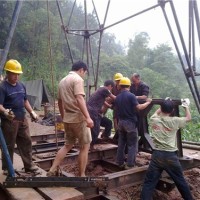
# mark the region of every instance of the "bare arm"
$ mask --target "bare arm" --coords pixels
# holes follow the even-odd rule
[[[191,120],[191,115],[190,111],[188,107],[184,107],[185,109],[185,114],[186,122],[192,121]]]
[[[30,104],[28,100],[25,100],[24,102],[24,106],[25,108],[29,113],[31,117],[31,120],[36,122],[38,120],[38,116],[34,110],[33,110],[31,105]]]
[[[106,108],[111,108],[112,106],[112,104],[109,104],[106,100],[104,103],[104,106],[108,107]]]
[[[159,115],[162,111],[161,112],[161,108],[159,108],[155,111],[154,115],[155,114]]]
[[[143,96],[137,96],[135,97],[139,100],[146,100],[147,98],[147,96],[145,95],[141,95]]]
[[[90,129],[91,128],[95,125],[94,124],[91,118],[90,117],[90,116],[87,109],[84,97],[81,95],[76,95],[76,98],[79,108],[85,117],[86,119],[87,125]]]
[[[3,113],[7,110],[2,106],[4,105],[0,105],[0,112]]]
[[[28,100],[25,100],[24,102],[24,106],[26,110],[27,110],[30,114],[33,110]]]
[[[151,103],[152,99],[147,99],[147,102],[143,103],[144,104],[139,104],[136,106],[137,110],[143,110],[144,109]]]
[[[116,96],[111,93],[109,96],[111,99],[115,100]]]

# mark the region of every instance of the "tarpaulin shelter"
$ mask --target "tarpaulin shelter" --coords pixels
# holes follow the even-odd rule
[[[22,82],[24,83],[26,87],[27,97],[30,103],[33,108],[33,109],[40,110],[42,104],[48,103],[52,105],[53,105],[53,99],[50,94],[46,86],[45,85],[44,81],[41,79],[37,80],[33,80],[27,81]]]

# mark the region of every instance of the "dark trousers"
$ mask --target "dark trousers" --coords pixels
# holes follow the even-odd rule
[[[100,127],[101,119],[102,118],[100,114],[97,112],[91,109],[88,109],[90,116],[94,123],[93,129],[92,127],[91,130],[92,140],[91,144],[94,145],[97,141],[100,131]]]
[[[151,200],[153,193],[154,190],[160,178],[161,174],[164,170],[168,173],[175,183],[184,200],[193,200],[189,187],[183,175],[182,168],[177,155],[176,152],[159,151],[155,150],[152,155],[151,161],[148,168],[144,182],[141,195],[141,200]]]
[[[108,137],[111,135],[112,125],[112,120],[111,120],[108,118],[104,116],[104,117],[101,118],[100,126],[104,127],[105,129],[103,135],[103,136]]]
[[[125,156],[125,148],[127,145],[127,164],[130,168],[131,167],[135,165],[135,161],[138,148],[137,141],[138,143],[138,135],[135,123],[128,120],[119,120],[118,126],[119,130],[118,146],[117,153],[117,161],[118,165],[122,165],[124,164]]]
[[[13,163],[14,148],[16,144],[23,162],[24,166],[24,168],[28,168],[27,169],[31,167],[33,163],[32,162],[32,144],[29,129],[27,118],[22,121],[18,121],[16,120],[10,121],[6,119],[2,119],[1,122],[1,126],[2,130],[7,146],[12,163]],[[2,169],[5,170],[7,169],[7,164],[3,152],[2,154]]]

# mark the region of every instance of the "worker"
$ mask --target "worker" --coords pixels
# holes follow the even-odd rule
[[[120,73],[116,73],[114,76],[115,85],[114,85],[113,89],[113,93],[116,97],[120,92],[119,82],[120,80],[120,79],[124,76]]]
[[[131,82],[130,92],[134,94],[139,102],[140,104],[140,102],[144,102],[148,97],[149,93],[149,86],[141,80],[141,78],[139,74],[138,73],[134,73],[131,78],[131,80],[132,84]]]
[[[148,97],[149,93],[149,86],[141,80],[141,78],[139,74],[137,73],[133,73],[132,78],[131,76],[131,81],[130,92],[134,94],[139,103],[144,103]],[[143,121],[146,120],[147,122],[147,118],[143,119],[143,118],[138,111],[137,116],[138,120],[137,121],[137,127],[139,136],[142,136],[143,132]],[[142,140],[139,141],[139,146],[142,146]]]
[[[15,143],[16,143],[21,157],[23,162],[25,172],[36,172],[39,168],[32,162],[32,143],[29,130],[29,126],[26,115],[26,111],[30,114],[32,121],[38,121],[38,116],[33,110],[27,98],[26,89],[24,85],[19,80],[20,75],[23,74],[21,64],[17,60],[11,59],[6,62],[4,69],[6,71],[6,75],[5,79],[1,82],[0,87],[0,108],[1,126],[2,130],[8,149],[9,155],[13,164],[13,158]],[[8,172],[8,167],[3,153],[2,155],[2,169],[5,176]]]
[[[121,90],[120,94],[116,96],[115,103],[117,114],[117,116],[119,120],[118,124],[119,134],[118,142],[117,157],[117,162],[120,167],[124,169],[127,169],[135,166],[135,159],[136,159],[138,136],[136,127],[137,121],[137,110],[142,110],[146,108],[151,102],[151,99],[146,99],[146,102],[142,104],[139,104],[137,100],[135,95],[130,92],[130,87],[131,83],[129,78],[125,77],[123,77],[122,79],[121,77],[119,84],[121,88]],[[127,163],[125,163],[125,147],[127,144]]]
[[[104,82],[104,86],[97,89],[89,98],[87,102],[87,106],[89,113],[91,117],[94,122],[94,126],[91,130],[92,138],[91,146],[91,150],[95,149],[94,148],[94,145],[97,141],[100,131],[100,125],[102,116],[101,115],[101,111],[103,104],[106,104],[108,106],[112,106],[105,101],[107,97],[110,97],[111,99],[115,99],[115,97],[111,92],[114,86],[114,82],[111,80],[107,80]]]
[[[186,200],[191,200],[193,199],[188,185],[185,180],[183,174],[181,165],[179,159],[177,155],[177,144],[176,137],[177,131],[185,126],[187,122],[191,121],[191,115],[189,109],[190,100],[185,98],[182,102],[185,112],[185,117],[170,116],[174,109],[174,105],[171,99],[168,98],[162,102],[160,108],[156,110],[154,114],[150,117],[150,125],[152,132],[152,136],[155,147],[152,154],[150,163],[147,171],[142,190],[141,195],[141,200],[147,200],[151,199],[154,190],[164,169],[168,173],[173,180],[182,196]]]
[[[113,105],[113,119],[115,134],[113,138],[113,142],[117,144],[118,142],[118,122],[116,110],[114,104]],[[113,93],[116,97],[120,92],[120,87],[119,85],[120,79],[124,76],[120,73],[116,73],[114,76],[115,85],[113,89]]]
[[[90,130],[93,126],[93,122],[88,112],[84,98],[85,94],[84,89],[84,78],[86,73],[88,69],[86,64],[81,61],[76,61],[72,66],[72,68],[68,75],[61,80],[58,87],[58,105],[60,113],[64,123],[65,135],[65,145],[59,150],[53,163],[50,169],[47,173],[47,176],[55,176],[57,173],[57,168],[65,157],[66,155],[72,148],[78,139],[80,149],[78,160],[79,172],[79,176],[86,177],[85,172],[88,159],[88,152],[90,147],[91,137],[91,132]]]

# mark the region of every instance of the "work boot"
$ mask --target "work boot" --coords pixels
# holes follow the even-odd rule
[[[33,173],[39,170],[39,168],[35,165],[33,165],[29,168],[24,168],[24,169],[26,173],[30,172]]]
[[[8,176],[8,170],[3,170],[3,175]]]
[[[124,170],[126,165],[124,162],[123,164],[119,165],[118,165],[120,169]]]

